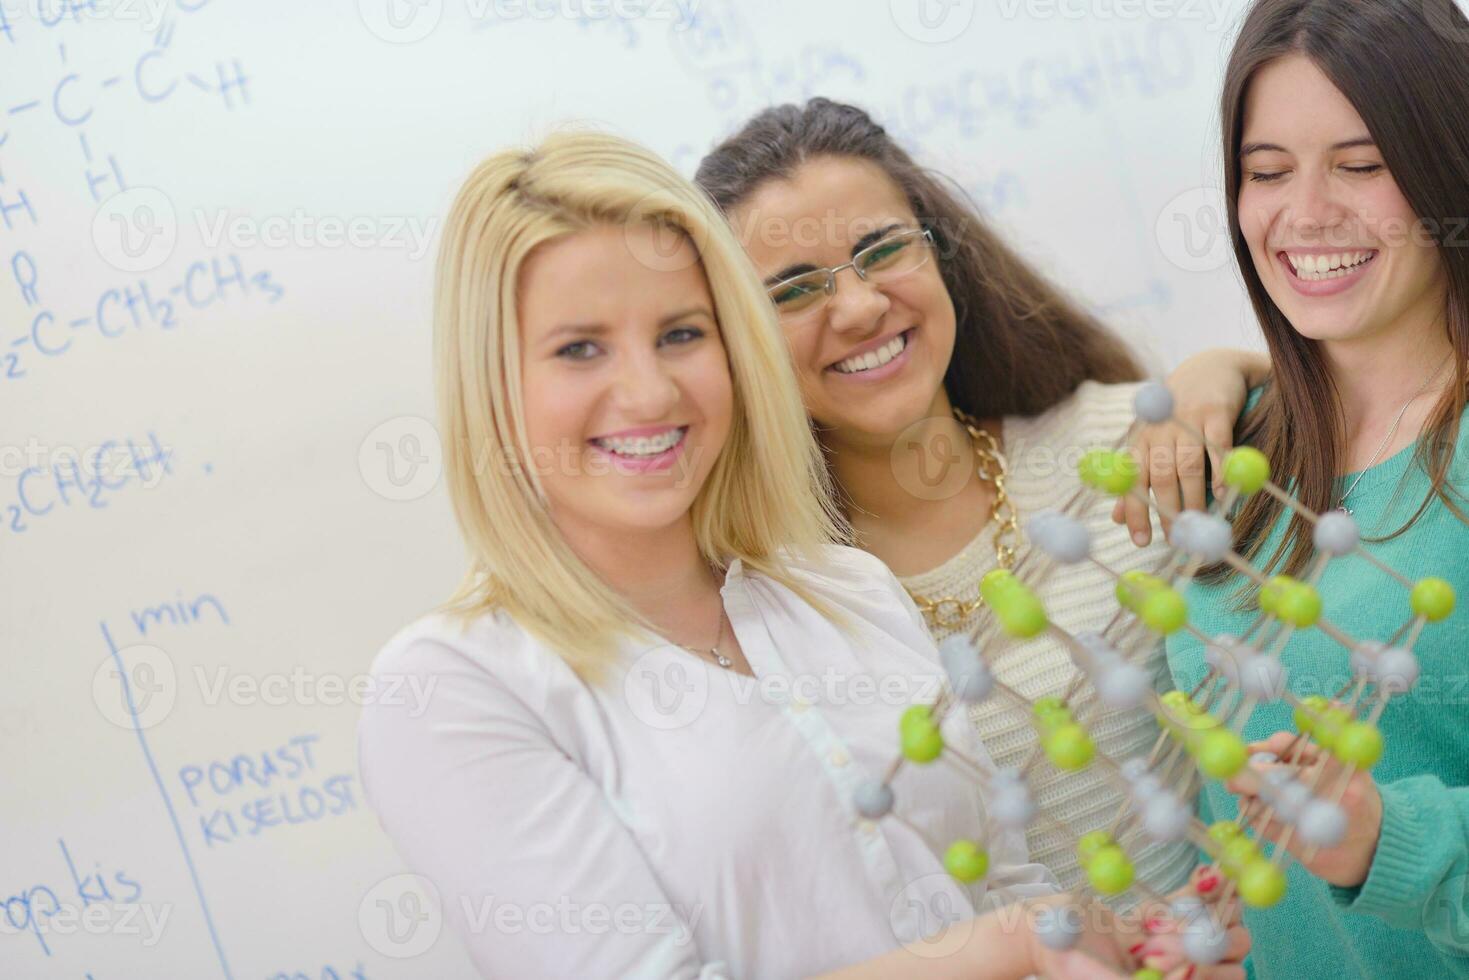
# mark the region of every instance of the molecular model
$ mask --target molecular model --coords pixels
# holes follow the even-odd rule
[[[900,751],[883,777],[858,788],[854,807],[869,820],[888,815],[895,803],[890,783],[903,765],[946,761],[982,784],[989,827],[1021,830],[1037,819],[1075,839],[1085,881],[1066,908],[1041,911],[1034,924],[1041,940],[1054,949],[1069,949],[1081,939],[1081,904],[1125,895],[1167,901],[1137,877],[1127,851],[1133,843],[1191,841],[1225,878],[1225,890],[1212,911],[1196,898],[1173,902],[1187,957],[1202,966],[1222,960],[1232,901],[1258,908],[1272,906],[1284,896],[1286,845],[1297,834],[1307,857],[1340,841],[1348,823],[1340,802],[1352,773],[1374,766],[1384,747],[1377,723],[1389,697],[1409,690],[1417,680],[1418,664],[1412,648],[1426,624],[1447,619],[1456,604],[1451,585],[1439,578],[1410,581],[1363,549],[1355,519],[1343,510],[1316,515],[1271,481],[1267,458],[1251,447],[1237,447],[1224,457],[1222,479],[1227,491],[1208,511],[1161,512],[1171,520],[1170,551],[1154,573],[1112,571],[1120,610],[1102,632],[1073,634],[1050,620],[1034,589],[1050,568],[1093,561],[1089,531],[1073,514],[1087,493],[1135,496],[1157,507],[1136,484],[1138,464],[1126,448],[1139,426],[1171,421],[1174,401],[1166,386],[1144,384],[1133,401],[1137,420],[1116,446],[1087,452],[1077,468],[1083,485],[1062,509],[1035,514],[1025,528],[1031,547],[1011,570],[995,569],[983,578],[979,593],[993,620],[939,645],[947,684],[935,704],[912,704],[900,718]],[[1348,556],[1368,561],[1408,593],[1408,614],[1401,628],[1384,640],[1350,638],[1323,616],[1317,584],[1328,562]],[[1229,516],[1239,499],[1262,491],[1311,523],[1316,551],[1303,577],[1266,576],[1233,551]],[[945,743],[939,728],[949,710],[1000,696],[1028,715],[1037,738],[1029,757],[1019,768],[995,771]],[[1036,808],[1025,775],[1043,763],[1068,773],[1098,765],[1124,792],[1124,802],[1109,829],[1079,833]],[[1242,635],[1205,636],[1190,623],[1182,589],[1200,568],[1222,562],[1259,585],[1259,615]],[[997,679],[989,663],[1005,648],[1047,633],[1064,644],[1078,669],[1063,696],[1029,700]],[[1281,653],[1296,630],[1318,629],[1348,651],[1354,679],[1332,697],[1296,697],[1286,687]],[[1180,631],[1190,632],[1204,643],[1209,671],[1194,691],[1157,693],[1145,664],[1160,638]],[[1153,712],[1161,732],[1147,756],[1113,760],[1097,750],[1087,725],[1103,709],[1140,709]],[[1291,705],[1298,734],[1283,757],[1251,760],[1240,733],[1257,704],[1283,699]],[[1190,804],[1202,779],[1240,780],[1258,797],[1233,820],[1204,826]],[[982,841],[958,840],[945,853],[946,870],[967,884],[983,878],[990,862]],[[1273,821],[1283,828],[1280,844],[1267,857],[1252,834]],[[1320,749],[1320,761],[1306,766],[1300,750],[1308,738]],[[1333,786],[1324,777],[1328,755],[1341,765]],[[1248,762],[1277,763],[1262,774]]]

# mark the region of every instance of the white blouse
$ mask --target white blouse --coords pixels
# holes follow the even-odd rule
[[[1022,833],[1001,833],[987,841],[991,872],[976,885],[962,886],[943,869],[942,854],[956,838],[984,839],[985,818],[976,782],[951,763],[905,764],[893,783],[896,807],[878,822],[863,819],[852,802],[859,784],[880,777],[899,750],[898,719],[906,705],[935,698],[943,671],[919,612],[883,563],[861,550],[831,546],[817,563],[790,562],[801,583],[852,620],[847,635],[777,582],[732,563],[721,590],[726,612],[755,678],[725,670],[669,643],[623,642],[624,657],[602,686],[587,686],[555,654],[501,613],[483,615],[462,630],[443,616],[427,616],[396,634],[374,661],[373,674],[386,683],[413,676],[428,694],[425,705],[385,698],[364,708],[357,737],[364,792],[408,865],[435,884],[446,918],[457,927],[482,975],[501,977],[795,977],[859,962],[935,932],[937,926],[1016,899],[1057,890],[1048,872],[1027,860]],[[991,764],[962,711],[945,718],[944,738],[988,769]]]

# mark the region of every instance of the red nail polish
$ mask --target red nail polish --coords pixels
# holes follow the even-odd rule
[[[1217,876],[1212,874],[1207,874],[1200,877],[1196,886],[1196,890],[1201,894],[1207,894],[1213,891],[1217,887],[1219,880]]]
[[[1183,975],[1182,980],[1191,980],[1194,974],[1195,967],[1191,965]]]
[[[1162,920],[1151,918],[1145,921],[1144,926],[1145,930],[1151,933],[1160,931],[1163,927]]]
[[[1146,944],[1144,942],[1140,942],[1130,947],[1129,952],[1130,954],[1135,956],[1143,949]]]

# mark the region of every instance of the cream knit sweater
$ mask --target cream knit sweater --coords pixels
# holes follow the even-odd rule
[[[1009,465],[1007,489],[1022,524],[1041,509],[1061,509],[1080,487],[1075,464],[1087,449],[1112,446],[1125,434],[1134,417],[1132,399],[1138,385],[1086,382],[1068,399],[1037,417],[1003,419],[1003,450]],[[1094,764],[1079,773],[1061,773],[1042,758],[1027,774],[1038,807],[1077,831],[1071,835],[1044,821],[1033,821],[1027,835],[1031,860],[1049,868],[1067,890],[1084,880],[1075,852],[1077,834],[1096,829],[1110,829],[1125,800],[1119,790]],[[1118,611],[1112,576],[1090,563],[1062,567],[1034,553],[1020,574],[1028,584],[1044,576],[1036,590],[1053,622],[1072,633],[1103,630]],[[1062,644],[1045,634],[1023,643],[998,636],[989,646],[1001,651],[990,659],[999,680],[1032,700],[1048,695],[1061,696],[1079,671]],[[931,571],[900,579],[905,588],[934,600],[947,595],[966,600],[977,596],[979,578],[996,566],[992,523],[953,557]],[[1154,571],[1163,556],[1162,537],[1155,526],[1153,544],[1141,550],[1130,541],[1126,528],[1110,521],[1111,501],[1089,491],[1081,518],[1091,531],[1093,557],[1118,572],[1139,568]],[[975,707],[972,717],[996,765],[1016,768],[1024,763],[1038,743],[1028,715],[1000,696]],[[1088,725],[1099,750],[1118,761],[1149,752],[1160,730],[1147,710],[1088,714]],[[1139,880],[1164,893],[1183,884],[1195,862],[1195,846],[1185,842],[1165,846],[1129,844]],[[1151,635],[1130,633],[1152,650],[1147,664],[1163,683],[1168,674],[1162,644]],[[981,625],[988,613],[982,608],[958,627],[967,631]],[[1095,694],[1088,682],[1073,705],[1094,701]],[[933,627],[936,641],[958,630]],[[1022,536],[1019,555],[1028,551]]]

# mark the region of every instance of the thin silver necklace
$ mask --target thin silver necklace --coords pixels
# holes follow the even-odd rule
[[[1349,515],[1354,515],[1354,511],[1345,505],[1347,500],[1365,475],[1376,463],[1396,432],[1409,407],[1427,388],[1432,381],[1441,373],[1444,365],[1442,363],[1426,378],[1419,388],[1402,407],[1384,438],[1369,461],[1339,500],[1337,509]]]
[[[733,660],[720,652],[719,644],[724,634],[724,627],[727,617],[721,602],[719,626],[719,631],[713,646],[707,649],[707,653],[711,656],[720,667],[728,669],[733,666]],[[678,644],[684,649],[692,653],[699,654],[706,651]]]

